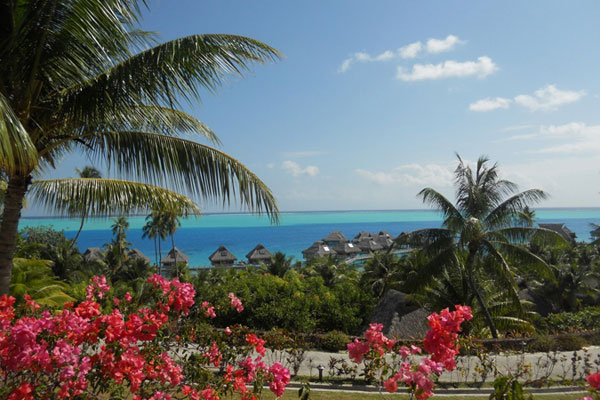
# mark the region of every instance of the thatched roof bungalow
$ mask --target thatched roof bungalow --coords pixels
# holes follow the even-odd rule
[[[129,254],[128,254],[131,259],[141,259],[147,262],[148,264],[151,261],[149,257],[148,257],[142,252],[138,249],[136,248],[132,248],[129,252]]]
[[[344,236],[342,232],[338,230],[330,232],[327,236],[322,239],[322,241],[329,245],[334,245],[338,243],[343,243],[348,242],[348,239]]]
[[[331,255],[336,255],[336,252],[332,248],[322,241],[316,241],[308,248],[302,251],[305,261],[309,261],[314,258]]]
[[[89,262],[104,261],[105,259],[104,255],[100,248],[98,247],[88,247],[83,254],[83,257],[84,261]]]
[[[188,264],[191,259],[177,248],[176,247],[172,249],[167,255],[162,258],[161,262],[166,269],[171,268],[176,268],[177,263],[183,263]]]
[[[258,244],[257,246],[246,255],[249,264],[269,264],[271,261],[272,255],[262,244]]]
[[[539,227],[546,229],[551,230],[559,234],[566,240],[569,242],[574,243],[577,235],[573,232],[562,223],[538,223]]]
[[[358,240],[354,238],[353,243],[363,252],[367,252],[365,253],[379,251],[383,249],[383,246],[382,246],[378,243],[371,237],[366,237]]]
[[[348,242],[344,242],[346,243],[338,243],[332,246],[332,247],[336,254],[342,257],[351,257],[356,255],[361,252],[360,248],[352,243]]]
[[[394,242],[394,240],[392,236],[386,231],[381,231],[377,234],[373,234],[373,239],[385,249],[387,249],[391,247]]]
[[[213,266],[220,266],[233,265],[238,258],[222,244],[209,258]]]

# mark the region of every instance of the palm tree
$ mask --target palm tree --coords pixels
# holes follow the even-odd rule
[[[162,255],[159,255],[159,250],[160,246],[159,235],[160,228],[157,214],[154,211],[146,217],[146,223],[142,229],[142,238],[154,239],[155,256],[155,264],[158,268],[160,274],[160,262]]]
[[[225,205],[236,199],[251,212],[265,212],[275,221],[279,213],[273,195],[266,185],[240,162],[215,148],[187,139],[184,135],[195,134],[215,145],[221,144],[213,131],[195,118],[180,110],[182,103],[199,99],[202,87],[214,93],[231,75],[242,75],[252,64],[276,60],[280,56],[276,50],[254,39],[226,34],[194,35],[158,44],[153,33],[137,29],[145,2],[141,0],[1,0],[0,5],[0,176],[6,177],[7,183],[0,233],[0,294],[7,293],[23,199],[28,195],[40,204],[63,214],[95,216],[168,207],[178,209],[182,215],[199,213],[198,208],[190,198],[176,192],[184,192],[196,199],[221,199]],[[61,158],[74,150],[79,150],[129,180],[89,178],[33,180],[44,171],[55,167]]]
[[[266,270],[269,274],[283,278],[286,272],[292,268],[293,261],[294,257],[287,257],[283,252],[279,251],[271,255],[271,262],[266,266]]]
[[[18,299],[22,299],[25,294],[29,294],[37,303],[47,306],[54,307],[62,307],[64,303],[74,301],[74,299],[68,294],[69,290],[69,286],[52,274],[52,262],[47,260],[15,258],[15,264],[14,273],[11,278],[10,294]]]
[[[104,245],[108,248],[107,257],[106,256],[107,262],[111,268],[111,278],[121,271],[123,267],[128,261],[128,249],[131,244],[127,240],[127,231],[129,227],[129,223],[124,216],[120,216],[120,217],[113,219],[113,224],[111,228],[114,237],[111,243]]]
[[[515,309],[519,310],[519,317],[524,317],[525,313],[518,296],[518,288],[514,278],[515,268],[534,272],[541,276],[550,276],[551,272],[546,262],[529,251],[524,244],[533,238],[543,236],[545,240],[561,241],[560,236],[551,231],[521,224],[524,207],[530,203],[539,202],[548,196],[542,191],[535,188],[518,193],[516,184],[499,178],[497,164],[489,166],[487,157],[479,157],[474,171],[457,155],[459,163],[455,171],[456,197],[456,205],[452,204],[447,198],[432,188],[425,188],[418,194],[424,202],[442,212],[444,218],[441,229],[426,229],[413,232],[404,240],[419,239],[424,241],[422,252],[427,261],[423,266],[419,276],[426,282],[439,275],[446,268],[458,268],[463,263],[469,287],[484,316],[493,338],[497,337],[496,325],[480,291],[475,277],[480,273],[495,277],[497,289],[504,290],[511,300]]]
[[[101,173],[95,168],[91,166],[85,166],[82,171],[76,167],[76,172],[80,178],[89,179],[97,179],[102,178]],[[75,245],[82,231],[87,216],[85,212],[87,209],[87,207],[81,217],[81,223],[78,231],[75,237],[72,241],[72,246]]]
[[[175,276],[179,276],[179,268],[177,260],[177,254],[175,251],[175,243],[174,236],[177,230],[181,225],[181,224],[177,210],[167,209],[159,211],[159,219],[165,236],[170,236],[171,238],[173,252],[175,260],[176,272]]]
[[[381,297],[390,289],[399,289],[403,282],[403,273],[400,260],[396,255],[390,252],[375,252],[372,256],[365,264],[363,276],[362,277],[366,284],[372,288],[377,298]]]

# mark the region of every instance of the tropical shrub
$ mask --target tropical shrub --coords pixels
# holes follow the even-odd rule
[[[174,279],[169,281],[156,274],[147,279],[149,291],[143,298],[134,299],[128,292],[121,298],[108,296],[110,289],[105,277],[94,277],[86,290],[86,299],[76,304],[67,304],[60,312],[51,313],[29,298],[20,306],[15,306],[15,298],[5,295],[0,298],[0,374],[3,378],[3,384],[0,388],[0,399],[17,400],[80,398],[143,399],[173,399],[171,393],[177,393],[177,399],[216,399],[238,393],[245,399],[259,393],[264,383],[269,383],[271,390],[280,398],[289,380],[289,371],[277,362],[268,367],[262,360],[264,353],[264,341],[249,333],[242,344],[236,342],[236,348],[228,347],[226,341],[215,339],[218,335],[205,324],[198,331],[185,323],[196,294],[191,284]],[[188,365],[175,357],[177,346],[195,342],[195,364],[196,372],[194,382],[183,374]],[[240,310],[243,306],[233,293],[230,297],[230,305]],[[206,309],[208,319],[214,315],[214,307],[204,303],[201,308]],[[223,374],[212,373],[209,367],[223,367]],[[256,352],[261,355],[251,359],[252,352]]]
[[[400,347],[397,352],[393,351],[396,342],[384,336],[382,332],[383,324],[371,324],[364,334],[364,340],[356,339],[347,345],[349,356],[357,364],[364,363],[365,378],[372,380],[376,380],[383,385],[387,392],[393,393],[398,390],[398,384],[406,385],[411,395],[419,399],[425,399],[433,395],[434,381],[444,370],[454,370],[456,366],[455,358],[459,353],[458,332],[460,332],[462,323],[473,318],[470,307],[455,305],[456,310],[451,312],[447,309],[431,314],[428,318],[429,329],[423,342],[423,347],[429,355],[422,358],[418,364],[414,366],[412,356],[422,353],[422,348],[413,345],[409,348],[405,346]]]
[[[577,312],[566,312],[551,314],[544,318],[542,323],[549,332],[575,332],[596,330],[600,330],[600,307],[596,306],[589,307]]]
[[[340,331],[335,330],[327,333],[322,337],[321,344],[323,349],[327,351],[337,352],[344,349],[349,341],[348,335]]]

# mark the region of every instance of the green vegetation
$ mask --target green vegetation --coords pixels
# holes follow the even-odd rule
[[[0,294],[8,293],[22,205],[25,195],[55,212],[81,217],[157,209],[177,210],[178,215],[198,214],[200,210],[191,199],[176,192],[189,193],[194,199],[221,199],[226,205],[234,197],[250,211],[264,212],[277,219],[278,210],[272,193],[261,180],[237,160],[214,148],[188,139],[189,133],[214,145],[221,144],[213,131],[200,121],[182,111],[182,103],[200,99],[201,89],[215,91],[232,75],[239,75],[248,70],[251,64],[268,62],[280,58],[276,50],[251,38],[223,34],[193,35],[158,44],[154,33],[138,29],[145,2],[137,0],[114,0],[83,2],[64,0],[41,2],[15,0],[4,5],[0,17],[0,173],[0,177],[6,184],[3,193],[3,211],[0,226]],[[104,164],[125,179],[81,178],[34,180],[41,171],[54,168],[61,158],[75,149]]]

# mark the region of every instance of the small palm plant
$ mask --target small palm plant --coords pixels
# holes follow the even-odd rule
[[[52,274],[52,262],[47,260],[28,259],[16,258],[10,286],[10,294],[18,299],[22,299],[25,294],[28,294],[39,304],[51,307],[62,307],[64,303],[74,301],[74,298],[67,294],[69,286]]]
[[[464,268],[467,284],[483,315],[493,337],[498,337],[496,324],[482,294],[481,285],[477,280],[478,275],[495,279],[495,289],[504,293],[511,301],[520,318],[525,318],[526,313],[519,298],[515,274],[517,269],[551,278],[551,270],[544,260],[530,252],[525,244],[534,238],[543,238],[547,243],[563,241],[561,237],[554,232],[525,224],[531,217],[523,212],[527,206],[547,198],[546,192],[536,189],[519,192],[515,183],[499,178],[497,164],[491,165],[486,157],[479,157],[474,170],[458,156],[458,165],[455,171],[456,205],[433,188],[425,188],[418,193],[423,201],[441,212],[444,218],[441,228],[415,231],[401,239],[421,243],[423,256],[427,261],[423,264],[419,275],[426,284],[447,269]]]

